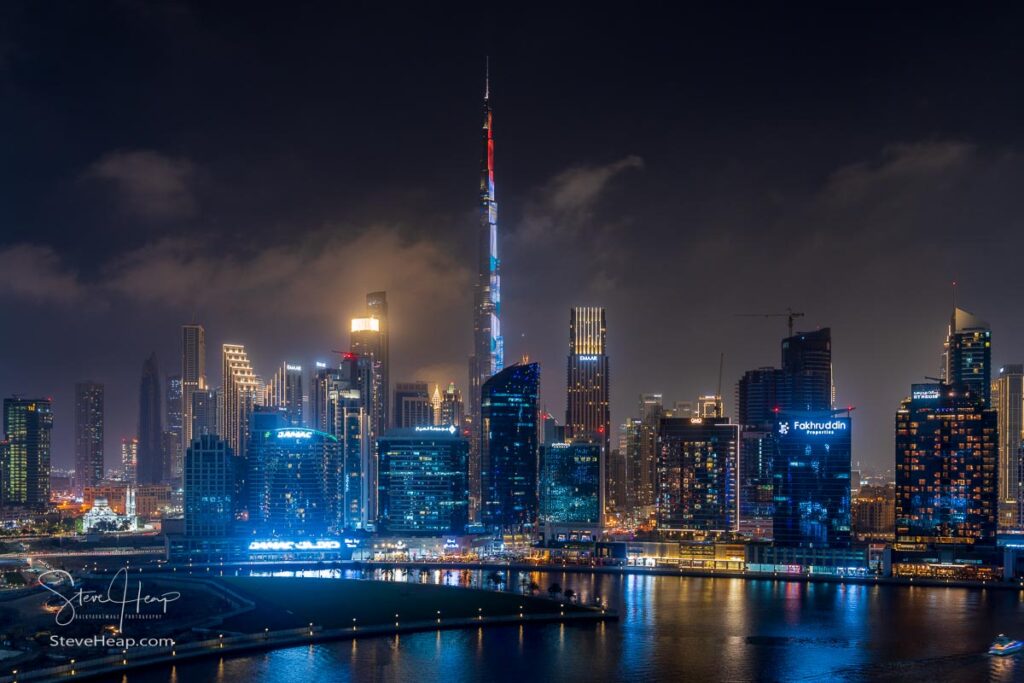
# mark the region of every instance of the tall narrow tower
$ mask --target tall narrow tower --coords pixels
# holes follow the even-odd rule
[[[609,378],[609,361],[606,351],[606,322],[605,309],[600,307],[575,307],[570,310],[570,330],[567,384],[567,403],[566,426],[567,436],[575,440],[589,440],[602,446],[602,457],[606,457],[609,451],[610,439]]]
[[[469,360],[469,415],[472,430],[470,460],[470,492],[471,514],[474,518],[480,502],[480,409],[482,384],[503,368],[503,342],[500,323],[500,263],[497,246],[497,204],[495,200],[493,118],[490,100],[489,68],[485,78],[480,186],[480,219],[477,234],[476,264],[477,278],[474,287],[474,341],[473,354]]]

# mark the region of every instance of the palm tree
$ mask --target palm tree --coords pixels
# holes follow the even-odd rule
[[[572,602],[576,595],[575,591],[570,588],[566,588],[563,594],[567,601]]]
[[[534,581],[529,581],[529,590],[530,594],[534,594],[540,591],[541,589],[540,585]]]
[[[550,585],[548,589],[549,597],[553,600],[562,590],[560,584],[556,582]]]
[[[524,576],[520,581],[520,586],[522,591],[524,595],[528,592],[530,582],[528,578]]]

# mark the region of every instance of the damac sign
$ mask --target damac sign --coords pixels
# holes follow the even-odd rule
[[[812,421],[796,420],[789,422],[780,422],[778,430],[781,435],[787,435],[791,430],[809,435],[829,435],[848,430],[848,422],[843,420]]]
[[[333,540],[318,540],[314,541],[305,540],[301,541],[252,541],[249,545],[249,550],[287,551],[295,550],[330,550],[340,548],[340,542]]]

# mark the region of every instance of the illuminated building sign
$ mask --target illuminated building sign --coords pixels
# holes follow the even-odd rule
[[[351,322],[351,332],[361,332],[365,331],[380,332],[380,321],[376,318],[369,317],[371,318],[354,318]]]
[[[318,540],[312,541],[308,540],[296,541],[278,541],[252,541],[247,548],[251,551],[269,551],[284,552],[288,551],[333,550],[341,548],[341,542],[334,540]]]
[[[583,362],[595,362],[599,359],[597,355],[578,355],[578,359]]]
[[[313,430],[291,429],[284,429],[276,432],[276,437],[280,439],[294,438],[301,439],[307,439],[311,438],[313,434]]]
[[[315,367],[323,369],[327,367],[327,363],[320,361],[316,361],[315,363]]]
[[[912,400],[932,400],[940,398],[940,393],[938,389],[928,389],[914,390],[912,393]]]
[[[453,434],[457,431],[455,425],[441,426],[432,426],[417,426],[414,428],[416,432],[423,432],[446,433]]]
[[[849,430],[849,421],[846,419],[832,419],[830,420],[793,420],[780,422],[778,426],[778,433],[784,436],[792,433],[816,436],[831,435]]]
[[[301,372],[302,370],[301,366],[299,365],[286,364],[286,370],[289,371]]]

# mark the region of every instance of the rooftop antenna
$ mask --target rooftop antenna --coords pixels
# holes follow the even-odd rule
[[[484,98],[485,100],[489,99],[489,55],[485,57],[485,94]]]
[[[722,382],[724,362],[724,352],[720,352],[720,363],[718,377],[718,383],[716,397],[717,398],[716,405],[716,417],[722,417],[721,413],[723,405],[722,394]]]
[[[957,286],[958,284],[956,280],[952,280],[952,288],[953,306],[955,311],[957,307]]]

